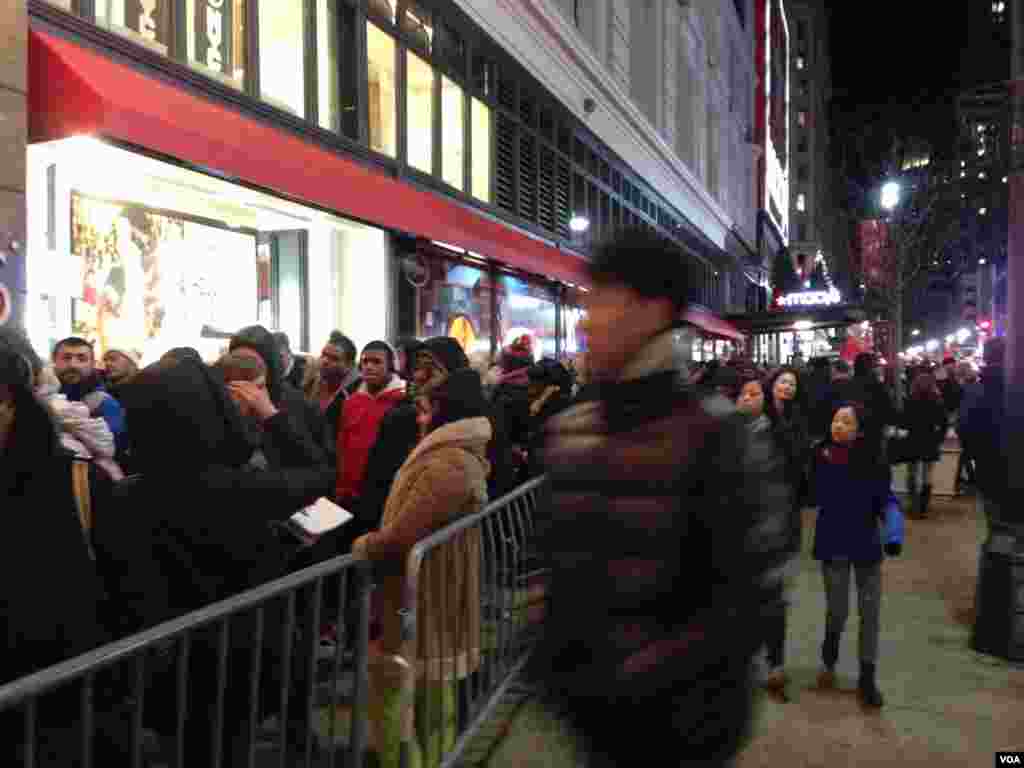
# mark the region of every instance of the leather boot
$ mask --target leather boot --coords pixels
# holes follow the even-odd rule
[[[840,635],[827,630],[822,647],[822,659],[824,667],[819,675],[818,680],[819,687],[824,688],[830,688],[835,686],[835,674],[834,670],[838,660],[840,640]]]
[[[927,484],[922,486],[921,490],[919,506],[919,514],[921,518],[926,518],[928,515],[928,511],[932,489],[932,486]]]
[[[877,686],[876,677],[876,665],[872,663],[866,663],[862,662],[858,686],[858,690],[861,700],[865,706],[876,708],[881,708],[884,704],[884,699]]]

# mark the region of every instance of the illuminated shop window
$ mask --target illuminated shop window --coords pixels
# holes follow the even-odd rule
[[[259,4],[259,77],[261,98],[270,104],[301,117],[305,117],[304,56],[304,0],[275,0],[271,3],[263,2]]]
[[[445,183],[459,190],[464,188],[464,90],[447,77],[442,77],[442,177]]]
[[[342,133],[354,139],[358,138],[357,83],[358,70],[353,53],[356,48],[355,9],[334,0],[317,0],[317,82],[318,122],[322,128],[338,133]]]
[[[395,66],[396,48],[394,40],[373,24],[367,23],[369,133],[371,149],[395,158],[397,151],[396,108],[396,89]]]
[[[472,161],[472,195],[483,202],[491,202],[490,186],[491,174],[491,110],[482,102],[473,98],[471,107]]]
[[[434,73],[429,64],[411,52],[407,52],[407,157],[409,166],[428,174],[433,172],[433,95]]]

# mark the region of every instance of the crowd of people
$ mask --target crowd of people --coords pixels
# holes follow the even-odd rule
[[[641,743],[708,765],[725,765],[740,747],[750,726],[753,657],[767,648],[769,689],[785,690],[786,609],[796,556],[803,550],[803,508],[818,507],[813,547],[826,587],[821,682],[831,685],[848,611],[851,572],[855,575],[860,617],[860,695],[870,707],[884,703],[876,681],[882,558],[902,552],[902,518],[890,485],[892,460],[912,462],[921,488],[912,501],[914,514],[927,514],[930,472],[955,403],[983,491],[999,483],[991,459],[998,346],[992,343],[984,385],[960,384],[961,370],[914,371],[906,407],[897,411],[869,354],[847,363],[767,370],[744,361],[685,368],[676,337],[690,278],[672,245],[645,231],[626,231],[597,248],[591,267],[587,355],[572,366],[535,356],[528,335],[516,340],[493,361],[469,358],[454,338],[375,340],[362,347],[335,331],[315,358],[292,354],[287,337],[256,325],[238,331],[219,360],[204,361],[194,349],[178,348],[143,369],[128,351],[106,350],[101,365],[87,339],[65,338],[44,362],[21,335],[5,329],[0,336],[0,483],[12,531],[2,539],[6,606],[1,683],[312,564],[346,553],[381,565],[374,606],[371,718],[381,765],[399,764],[396,686],[410,667],[421,676],[423,692],[445,715],[438,729],[416,722],[416,745],[432,765],[454,744],[455,684],[479,666],[480,541],[472,530],[451,540],[424,582],[420,621],[428,627],[416,659],[402,659],[402,561],[417,541],[543,473],[549,478],[552,501],[539,517],[539,554],[549,569],[547,617],[527,674],[541,686],[546,702],[570,721],[597,764],[631,765]],[[193,701],[185,747],[196,766],[210,753],[216,703],[216,642],[200,637],[193,652]],[[313,542],[297,540],[284,523],[323,496],[353,514],[353,521]],[[248,753],[247,679],[232,676],[225,693],[225,766]],[[154,670],[146,722],[173,742],[174,664]],[[270,630],[261,649],[266,708],[280,686],[280,667],[290,645]],[[233,622],[229,659],[245,668],[253,651],[252,616]],[[310,731],[298,703],[290,709],[289,733],[301,743]],[[309,629],[331,643],[343,627],[327,622]],[[49,724],[73,722],[77,713],[53,708]],[[268,628],[283,622],[283,608],[270,607],[263,619]],[[306,664],[296,664],[291,685],[297,692]],[[120,748],[100,730],[96,748]]]

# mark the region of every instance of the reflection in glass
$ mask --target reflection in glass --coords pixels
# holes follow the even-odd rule
[[[524,334],[532,338],[535,358],[539,359],[544,356],[555,357],[557,353],[556,330],[556,303],[549,289],[506,275],[500,277],[497,297],[499,338],[502,349]]]
[[[490,109],[481,101],[473,98],[471,107],[472,158],[472,194],[478,199],[487,203],[491,202],[490,186],[491,174],[491,118]]]
[[[408,137],[407,152],[409,166],[428,174],[433,172],[433,145],[432,141],[433,125],[433,91],[434,73],[429,64],[411,52],[407,52],[407,133]]]
[[[422,287],[417,288],[403,278],[399,293],[399,320],[401,332],[421,338],[436,336],[451,336],[458,339],[467,354],[491,352],[491,281],[488,273],[457,261],[429,257],[421,259],[430,277]]]
[[[163,55],[168,55],[171,0],[96,0],[95,9],[96,23],[155,50]],[[72,10],[70,0],[54,3],[66,10]]]
[[[395,158],[397,147],[396,116],[395,40],[374,25],[367,23],[369,133],[371,149]]]
[[[464,188],[464,94],[462,88],[446,77],[442,77],[442,176],[445,183],[460,190]]]
[[[300,117],[305,115],[304,60],[304,0],[274,0],[273,3],[259,3],[259,54],[261,99]]]
[[[246,7],[245,0],[223,0],[220,4],[214,0],[186,0],[186,35],[189,63],[201,72],[235,88],[242,88],[245,76],[245,29]]]

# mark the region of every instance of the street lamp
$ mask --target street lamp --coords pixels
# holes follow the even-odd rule
[[[914,329],[911,333],[912,336],[916,336],[920,335],[921,331],[918,329]]]
[[[586,216],[576,215],[570,219],[569,226],[571,230],[576,233],[582,233],[587,231],[590,226],[590,221]]]
[[[899,202],[901,188],[897,182],[891,181],[884,184],[881,191],[881,206],[886,210],[891,212],[898,204]]]

